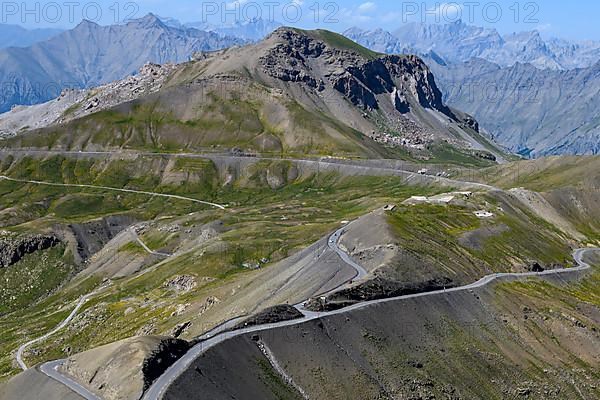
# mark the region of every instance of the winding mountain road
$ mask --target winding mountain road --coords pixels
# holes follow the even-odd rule
[[[102,400],[102,399],[79,383],[72,379],[60,373],[58,369],[62,364],[64,360],[58,360],[43,364],[39,368],[40,371],[51,378],[63,384],[82,397],[89,400]]]
[[[354,269],[357,273],[353,279],[354,280],[358,280],[362,279],[367,276],[368,272],[366,271],[364,267],[357,263],[351,258],[349,254],[340,249],[338,243],[342,235],[348,227],[342,227],[329,237],[328,244],[329,248],[339,255],[339,256],[343,261]],[[334,291],[338,289],[337,287]]]
[[[300,324],[323,317],[341,314],[368,307],[372,305],[421,297],[434,296],[447,293],[471,290],[485,286],[501,278],[523,278],[556,275],[581,271],[592,267],[582,260],[586,253],[592,251],[600,251],[599,248],[576,249],[573,256],[578,264],[577,268],[550,270],[541,272],[519,273],[498,273],[487,276],[474,283],[465,286],[448,289],[377,300],[360,303],[338,310],[327,312],[311,312],[303,318],[275,323],[262,325],[221,333],[196,345],[174,364],[159,378],[153,384],[143,396],[143,400],[160,400],[169,386],[182,374],[186,371],[197,358],[209,349],[227,340],[244,334],[260,332],[278,328]],[[331,238],[340,232],[338,230]]]
[[[482,287],[502,278],[520,278],[535,277],[564,274],[589,269],[590,265],[584,262],[583,258],[587,252],[600,250],[596,248],[576,249],[572,255],[579,266],[575,268],[551,270],[540,272],[518,273],[498,273],[487,276],[474,283],[460,287],[377,300],[360,303],[337,310],[326,312],[313,312],[305,309],[302,303],[295,307],[304,314],[303,318],[275,323],[260,325],[233,331],[223,330],[228,329],[229,325],[217,328],[201,337],[203,341],[194,346],[181,358],[164,372],[144,394],[142,400],[160,400],[167,389],[180,375],[184,373],[195,360],[207,350],[227,340],[241,335],[301,324],[306,322],[324,317],[341,314],[368,307],[372,305],[415,298],[469,290]],[[88,400],[102,400],[98,396],[70,378],[57,371],[65,360],[56,360],[39,366],[41,372],[61,383]],[[328,245],[341,259],[355,270],[356,274],[353,280],[358,280],[363,278],[367,275],[367,271],[340,248],[338,242],[348,226],[344,226],[333,233],[328,239]],[[46,339],[67,325],[73,318],[84,303],[93,294],[89,294],[81,299],[69,317],[51,332],[22,346],[19,350],[17,358],[21,360],[22,353],[30,345]],[[27,368],[23,362],[22,367]]]
[[[61,187],[92,188],[92,189],[123,192],[168,198],[192,202],[209,206],[224,210],[227,209],[222,205],[183,196],[128,189],[122,189],[104,186],[80,184],[65,184],[41,181],[16,179],[0,175],[0,180],[4,180],[22,183]],[[104,288],[102,287],[81,297],[75,307],[65,320],[53,329],[45,334],[22,345],[17,349],[16,356],[16,360],[20,368],[25,371],[28,367],[23,359],[23,355],[27,348],[34,344],[44,341],[68,325],[78,313],[81,308],[91,297]],[[169,257],[172,255],[151,250],[141,239],[132,228],[130,231],[137,242],[150,254],[163,257]],[[51,374],[45,374],[55,379],[56,372],[62,361],[58,360],[53,362],[51,369],[45,368],[39,370],[56,371]],[[73,381],[67,378],[63,383]],[[76,388],[67,385],[77,392]]]
[[[349,312],[378,304],[414,298],[475,289],[489,284],[498,279],[511,277],[520,278],[555,275],[590,269],[589,265],[582,260],[587,252],[600,250],[589,248],[577,250],[572,254],[579,266],[571,269],[560,269],[541,272],[521,273],[501,273],[489,275],[474,283],[465,286],[442,290],[364,302],[337,310],[326,312],[312,312],[304,309],[302,304],[295,306],[304,314],[303,318],[275,323],[255,326],[234,331],[223,331],[216,329],[202,337],[203,341],[197,344],[158,378],[143,396],[143,400],[160,400],[168,387],[191,365],[193,361],[207,350],[227,340],[244,334],[264,331],[299,324],[320,318]],[[177,195],[82,184],[66,184],[29,180],[22,180],[0,175],[0,180],[51,186],[85,188],[149,195],[193,202],[225,210],[225,206],[219,204]],[[65,360],[57,360],[40,365],[39,370],[51,378],[67,386],[72,390],[88,400],[101,400],[98,396],[70,378],[57,371]],[[341,227],[328,238],[328,247],[337,254],[342,260],[356,271],[353,281],[367,277],[367,271],[338,246],[338,242],[347,227]],[[83,305],[95,292],[82,297],[68,317],[50,332],[21,346],[17,352],[17,361],[24,370],[28,368],[22,359],[23,352],[30,346],[48,338],[69,324]],[[497,189],[491,186],[469,182],[454,181],[450,179],[429,176],[437,181],[458,182],[483,189]],[[375,168],[386,172],[407,174],[407,180],[420,176],[412,172],[388,168]],[[136,240],[148,253],[165,257],[170,255],[153,251],[132,231]],[[330,163],[321,161],[295,160],[293,161],[310,162],[340,166],[338,162]],[[102,152],[92,152],[96,154],[109,154]],[[347,284],[345,283],[332,291],[334,291]]]
[[[22,370],[27,370],[28,368],[22,357],[26,349],[32,345],[43,341],[47,339],[68,325],[73,319],[81,308],[97,291],[95,291],[82,296],[79,300],[76,306],[68,316],[68,317],[52,330],[42,336],[32,340],[24,344],[19,347],[16,353],[16,358],[17,362]]]
[[[152,250],[144,243],[135,230],[135,228],[129,228],[129,231],[132,236],[141,247],[148,253],[152,255],[167,258],[172,256],[172,254],[165,253],[159,252]]]

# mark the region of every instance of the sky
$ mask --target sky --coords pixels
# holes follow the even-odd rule
[[[71,28],[85,18],[104,25],[122,22],[128,18],[139,18],[151,12],[161,16],[174,18],[182,22],[207,22],[214,23],[231,22],[235,19],[244,20],[259,16],[265,19],[273,19],[284,24],[306,28],[321,28],[339,31],[355,26],[367,29],[381,28],[392,30],[408,22],[451,23],[461,19],[469,24],[497,29],[502,34],[524,31],[537,30],[547,37],[558,37],[575,40],[600,40],[600,25],[596,22],[600,14],[600,2],[591,0],[566,2],[558,0],[530,1],[526,0],[466,1],[460,2],[380,0],[228,0],[224,1],[182,0],[144,0],[140,1],[114,0],[77,1],[71,0],[36,1],[4,1],[0,2],[0,22],[16,24],[31,28],[48,27]]]

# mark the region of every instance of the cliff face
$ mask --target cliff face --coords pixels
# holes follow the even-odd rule
[[[45,250],[60,244],[60,239],[53,235],[35,235],[17,239],[8,239],[4,238],[0,239],[0,268],[4,268],[13,265],[22,259],[26,254],[30,254],[40,250]]]
[[[390,99],[398,111],[405,113],[411,109],[407,97],[414,98],[421,107],[437,110],[452,117],[450,110],[443,104],[442,95],[435,82],[433,75],[425,63],[417,56],[386,55],[374,53],[366,56],[357,49],[346,49],[333,47],[325,41],[300,31],[283,28],[272,34],[282,42],[272,48],[261,60],[264,71],[271,76],[284,81],[305,83],[309,87],[322,92],[329,86],[334,88],[353,104],[367,110],[376,110],[381,108],[379,96],[386,95],[386,100]]]

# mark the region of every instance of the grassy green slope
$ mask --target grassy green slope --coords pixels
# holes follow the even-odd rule
[[[505,165],[479,170],[473,170],[462,174],[462,178],[490,183],[506,189],[521,188],[541,193],[543,197],[556,211],[560,215],[592,242],[600,242],[600,208],[598,204],[600,197],[600,157],[596,156],[586,157],[552,157],[535,160],[515,162]]]
[[[4,161],[2,173],[17,178],[55,182],[92,184],[176,194],[217,201],[231,206],[226,212],[188,203],[132,194],[110,193],[95,189],[64,188],[0,181],[2,207],[14,211],[1,220],[5,230],[17,232],[46,229],[55,225],[86,221],[115,213],[129,213],[141,220],[164,220],[165,225],[184,215],[188,220],[189,227],[220,219],[226,231],[220,239],[220,245],[210,250],[201,249],[172,258],[160,268],[149,272],[140,277],[117,279],[112,287],[86,304],[82,311],[82,317],[75,320],[70,328],[34,348],[26,360],[31,363],[60,357],[134,335],[142,328],[153,323],[157,332],[167,332],[183,318],[171,315],[177,304],[202,304],[213,295],[225,303],[232,296],[230,288],[237,282],[248,282],[257,272],[243,268],[242,264],[266,258],[271,264],[305,247],[323,237],[343,220],[356,218],[372,208],[416,193],[425,195],[434,193],[440,189],[405,186],[398,177],[364,177],[342,178],[333,174],[306,175],[290,181],[280,189],[272,189],[267,185],[266,170],[277,171],[287,176],[288,163],[261,162],[232,184],[224,187],[211,161],[180,158],[173,165],[168,177],[178,171],[182,175],[168,184],[162,179],[168,160],[152,157],[139,157],[133,160],[72,159],[55,156],[42,161],[27,157]],[[11,310],[0,318],[3,334],[0,338],[0,373],[5,376],[15,373],[11,352],[28,339],[38,336],[66,316],[76,296],[99,284],[101,277],[92,277],[83,281],[77,280],[47,298],[47,290],[26,309]],[[166,281],[183,273],[203,278],[193,292],[178,296],[163,286]],[[142,237],[151,248],[168,247],[177,237],[156,231]],[[140,247],[133,245],[114,250],[121,256],[140,254]],[[58,262],[62,256],[56,249],[52,259]],[[219,319],[216,308],[210,318]],[[62,284],[65,274],[56,279]]]
[[[168,169],[169,160],[159,157],[137,157],[129,160],[75,159],[52,157],[41,161],[33,158],[3,159],[1,173],[21,178],[57,182],[95,184],[184,195],[230,204],[227,212],[190,204],[136,195],[107,193],[93,189],[59,188],[0,181],[1,205],[15,212],[1,220],[6,229],[17,232],[126,212],[145,220],[161,220],[166,225],[186,215],[185,228],[217,220],[223,222],[224,230],[215,246],[205,247],[179,255],[140,276],[116,279],[111,288],[89,301],[71,327],[35,347],[27,357],[29,363],[58,358],[153,329],[157,333],[168,333],[173,326],[190,319],[190,315],[174,315],[177,305],[208,306],[202,317],[195,316],[198,330],[207,319],[217,320],[221,305],[231,300],[237,286],[251,282],[258,272],[243,268],[244,263],[268,258],[269,265],[309,245],[333,230],[341,220],[352,220],[383,204],[398,203],[413,195],[429,195],[442,191],[433,187],[411,187],[392,177],[362,177],[342,178],[333,174],[301,175],[295,179],[287,179],[280,189],[269,188],[266,171],[276,171],[280,177],[290,176],[290,163],[261,161],[228,185],[224,185],[213,164],[206,160],[180,158]],[[427,257],[428,265],[436,273],[461,275],[465,281],[493,271],[505,271],[530,260],[568,265],[569,248],[556,229],[499,195],[480,195],[472,206],[452,206],[445,208],[430,206],[402,207],[387,216],[406,252]],[[15,373],[11,353],[19,344],[48,330],[66,316],[75,299],[100,283],[101,278],[94,276],[83,281],[72,282],[57,293],[33,302],[31,307],[0,316],[0,324],[2,328],[0,370],[4,377]],[[185,274],[200,278],[198,286],[188,293],[177,294],[163,286],[167,280]],[[152,231],[142,237],[151,248],[164,248],[177,241],[176,234],[167,234],[163,231]],[[474,218],[473,210],[483,206],[504,208],[491,223]],[[493,235],[485,233],[465,241],[465,234],[479,231],[489,227]],[[116,251],[138,255],[140,248],[133,245]],[[208,299],[219,299],[212,305],[207,305]]]

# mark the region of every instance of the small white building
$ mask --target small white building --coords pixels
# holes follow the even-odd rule
[[[476,211],[474,214],[479,218],[490,218],[494,216],[494,214],[490,212],[483,210],[479,210],[481,211]]]

